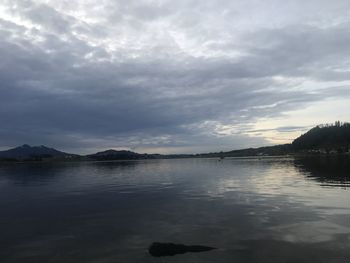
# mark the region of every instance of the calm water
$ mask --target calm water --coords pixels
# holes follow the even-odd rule
[[[226,159],[222,161],[210,159],[163,160],[119,162],[49,164],[21,164],[0,166],[0,262],[36,262],[75,262],[270,262],[350,262],[350,175],[349,160],[345,159]],[[154,258],[148,254],[147,247],[154,241],[214,246],[220,249],[201,253],[189,253],[172,257]]]

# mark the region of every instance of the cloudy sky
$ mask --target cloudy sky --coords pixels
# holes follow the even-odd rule
[[[234,0],[98,0],[0,0],[0,150],[22,144],[45,145],[76,153],[88,153],[109,148],[134,150],[140,152],[182,153],[217,151],[290,142],[294,138],[316,124],[332,122],[336,120],[350,121],[350,0]]]

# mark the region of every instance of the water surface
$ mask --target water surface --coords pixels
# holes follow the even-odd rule
[[[0,262],[54,262],[95,262],[301,262],[350,262],[350,171],[348,158],[309,158],[305,159],[283,158],[265,158],[261,159],[198,159],[79,163],[63,163],[57,164],[41,163],[0,165]],[[148,254],[147,248],[154,241],[212,246],[220,249],[201,253],[189,253],[172,257],[154,258]]]

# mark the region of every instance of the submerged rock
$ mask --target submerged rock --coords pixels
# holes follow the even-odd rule
[[[183,254],[189,252],[200,252],[209,251],[217,248],[212,247],[196,245],[192,245],[188,246],[181,244],[168,243],[164,243],[154,242],[149,248],[149,252],[152,256],[157,257],[169,256],[173,256],[177,254]]]

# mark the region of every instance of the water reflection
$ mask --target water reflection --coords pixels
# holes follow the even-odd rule
[[[219,248],[210,252],[179,255],[169,258],[165,262],[299,262],[344,262],[349,259],[350,237],[350,193],[347,188],[339,189],[338,184],[348,184],[348,163],[344,161],[279,158],[275,159],[226,159],[220,162],[214,159],[156,160],[139,161],[54,164],[32,164],[10,165],[0,167],[0,262],[153,262],[158,261],[148,255],[147,247],[153,242],[196,244]]]
[[[345,155],[343,156],[323,156],[317,157],[299,158],[295,159],[295,165],[302,171],[300,172],[306,173],[308,177],[313,179],[321,183],[322,185],[334,187],[338,186],[343,187],[348,187],[350,182],[350,155]]]

